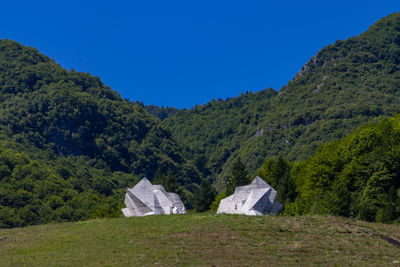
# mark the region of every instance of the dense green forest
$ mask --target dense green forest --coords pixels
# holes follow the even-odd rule
[[[387,119],[400,111],[400,12],[380,20],[363,34],[325,47],[312,58],[289,83],[278,91],[269,88],[256,93],[248,92],[227,100],[214,100],[209,103],[182,110],[145,105],[127,100],[90,74],[67,70],[36,50],[6,39],[0,40],[0,227],[15,227],[57,221],[67,221],[108,216],[120,216],[125,188],[131,187],[141,178],[145,176],[180,194],[187,208],[195,207],[200,212],[217,205],[211,202],[217,193],[212,186],[219,190],[217,201],[223,197],[226,188],[230,193],[236,184],[243,184],[257,172],[279,190],[279,200],[286,204],[284,212],[288,214],[319,213],[358,217],[365,220],[392,221],[399,218],[399,152],[399,117]],[[349,136],[356,128],[370,123]]]
[[[39,160],[34,160],[26,154],[9,149],[1,148],[0,153],[0,228],[21,226],[59,221],[72,221],[100,217],[119,216],[122,200],[122,196],[126,188],[137,182],[131,174],[120,172],[112,172],[106,168],[100,168],[91,166],[95,161],[85,157],[66,158],[62,157],[52,160],[51,164],[46,164]]]
[[[311,213],[318,214],[327,214],[350,217],[371,221],[384,222],[400,221],[400,115],[390,118],[383,118],[374,123],[370,123],[358,129],[353,133],[339,141],[328,143],[322,146],[309,159],[299,162],[290,162],[281,157],[267,159],[257,173],[278,190],[280,199],[285,205],[285,213],[290,215]]]
[[[100,216],[120,216],[119,208],[123,205],[124,188],[133,186],[138,179],[146,176],[150,179],[154,178],[156,170],[160,169],[166,174],[171,171],[180,185],[179,189],[186,205],[190,207],[192,195],[201,181],[201,175],[194,164],[184,158],[182,151],[167,128],[161,125],[159,119],[151,115],[139,104],[122,99],[120,95],[103,84],[99,79],[88,74],[65,70],[53,61],[33,48],[23,46],[10,40],[0,40],[0,141],[1,146],[0,219],[0,226],[15,226],[40,223],[55,220],[72,220]]]
[[[192,159],[202,173],[215,179],[218,188],[222,189],[230,174],[233,164],[239,156],[246,164],[253,175],[265,158],[283,155],[292,160],[304,160],[314,152],[316,148],[325,143],[342,138],[361,125],[376,117],[383,115],[392,115],[400,112],[400,13],[396,13],[380,20],[367,31],[359,36],[336,42],[320,50],[301,70],[291,81],[278,92],[268,89],[255,93],[249,92],[234,98],[223,100],[214,100],[205,105],[199,105],[190,109],[176,111],[168,110],[164,111],[149,109],[151,113],[164,118],[163,123],[171,129],[176,140],[186,147],[185,156]]]

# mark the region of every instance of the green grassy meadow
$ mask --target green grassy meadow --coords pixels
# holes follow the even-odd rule
[[[254,217],[230,215],[192,214],[177,216],[155,216],[131,218],[101,219],[70,223],[52,224],[20,228],[0,230],[0,265],[5,266],[146,266],[160,265],[245,266],[285,265],[323,265],[334,266],[353,265],[362,266],[366,265],[395,266],[400,265],[400,248],[382,238],[389,238],[393,242],[400,241],[400,226],[362,222],[344,218],[316,216],[290,217],[270,216]]]

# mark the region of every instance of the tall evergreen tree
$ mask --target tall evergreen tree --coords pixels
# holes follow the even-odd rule
[[[164,175],[161,169],[162,168],[158,168],[156,172],[155,176],[153,180],[153,184],[158,184],[162,185],[167,192],[173,192],[177,193],[179,189],[179,185],[177,181],[176,177],[172,172],[171,170],[168,170],[168,174],[166,175]]]
[[[196,192],[194,198],[194,208],[199,212],[203,212],[209,210],[210,206],[214,200],[216,196],[216,191],[212,186],[208,180],[209,179],[204,179],[201,184],[199,188]]]
[[[295,185],[291,173],[292,164],[288,160],[282,156],[277,157],[279,158],[271,158],[267,159],[259,170],[257,174],[273,187],[275,189],[278,191],[278,199],[281,203],[290,202],[294,201],[297,195],[295,189]]]
[[[169,170],[167,176],[164,176],[164,181],[162,184],[167,192],[173,192],[177,193],[179,188],[179,186],[176,177],[172,172],[173,171]]]
[[[247,185],[249,182],[249,178],[247,170],[245,164],[241,161],[240,156],[235,163],[234,163],[231,176],[226,185],[226,195],[229,195],[233,194],[236,187],[239,186]]]
[[[154,178],[152,182],[154,184],[163,184],[164,180],[165,180],[165,176],[162,171],[160,167],[158,167],[154,176]]]

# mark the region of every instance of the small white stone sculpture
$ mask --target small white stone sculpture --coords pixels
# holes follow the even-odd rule
[[[271,214],[276,214],[282,209],[283,205],[276,200],[277,195],[277,191],[275,190],[260,177],[256,176],[250,185],[236,187],[234,194],[225,198],[221,200],[217,213],[219,214],[223,213],[232,214],[256,215]]]
[[[125,217],[140,216],[154,215],[167,214],[165,215],[174,214],[186,214],[186,210],[183,203],[180,198],[178,194],[174,193],[166,192],[162,185],[152,185],[147,178],[143,178],[137,185],[132,188],[128,188],[126,193],[124,202],[126,206],[122,211]]]

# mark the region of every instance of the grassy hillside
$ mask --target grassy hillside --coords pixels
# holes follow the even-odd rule
[[[320,50],[289,83],[277,92],[270,89],[256,93],[249,93],[227,100],[213,101],[203,106],[199,105],[191,109],[171,112],[151,111],[155,114],[170,115],[163,121],[173,132],[175,138],[188,148],[186,154],[198,162],[196,166],[206,174],[217,178],[217,184],[220,189],[229,175],[233,162],[240,156],[253,172],[260,166],[264,158],[282,154],[293,160],[303,160],[313,153],[318,146],[327,142],[340,139],[357,127],[376,117],[383,115],[392,115],[400,112],[400,13],[396,13],[380,20],[367,31],[359,36],[336,42]]]
[[[361,222],[337,217],[274,217],[266,216],[258,217],[197,214],[181,216],[154,216],[126,219],[102,219],[72,223],[35,226],[18,229],[0,230],[0,256],[2,266],[96,266],[100,265],[127,266],[180,265],[233,266],[297,265],[301,264],[310,265],[346,266],[351,265],[363,266],[367,265],[394,266],[400,264],[400,248],[395,246],[400,244],[400,226]]]

